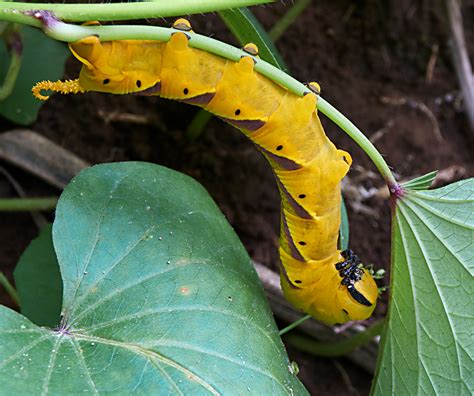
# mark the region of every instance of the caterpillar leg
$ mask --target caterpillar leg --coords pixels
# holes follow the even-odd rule
[[[181,18],[179,18],[174,22],[172,26],[174,29],[186,32],[192,31],[192,27],[190,23],[187,19]]]
[[[248,43],[242,47],[242,50],[249,54],[250,55],[254,56],[258,56],[259,54],[259,50],[256,44],[252,43]]]
[[[306,85],[310,90],[318,96],[319,96],[321,92],[321,88],[319,84],[316,82],[310,82],[306,84]]]

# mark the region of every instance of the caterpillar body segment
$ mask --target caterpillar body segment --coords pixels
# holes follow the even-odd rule
[[[183,33],[176,33],[171,36],[170,41],[165,45],[161,74],[162,85],[159,95],[169,99],[185,101],[191,104],[204,106],[213,98],[216,92],[216,85],[221,80],[226,64],[225,59],[206,52],[200,51],[199,56],[196,53],[197,50],[188,46],[188,42],[189,38]],[[182,75],[191,76],[185,80]]]
[[[127,40],[106,42],[102,43],[96,36],[91,36],[77,42],[68,45],[74,56],[84,64],[79,76],[80,85],[86,91],[94,91],[119,94],[135,93],[160,84],[164,48],[166,44],[162,42],[151,40],[143,41]],[[153,62],[148,61],[153,58]]]
[[[235,62],[189,46],[191,26],[187,20],[179,19],[173,26],[175,30],[168,42],[131,40],[102,42],[96,37],[89,37],[69,45],[73,55],[84,64],[72,91],[95,91],[119,94],[131,93],[143,95],[156,95],[200,106],[238,128],[249,137],[268,160],[273,169],[282,198],[280,244],[281,282],[285,296],[295,306],[327,324],[341,323],[369,318],[374,309],[378,293],[377,287],[370,273],[364,269],[352,251],[341,252],[337,248],[340,223],[341,181],[348,171],[352,161],[350,154],[336,148],[325,134],[316,111],[316,105],[320,88],[316,82],[308,84],[309,91],[301,98],[253,70],[259,48],[251,43],[244,46],[242,58]],[[44,82],[32,90],[40,98],[41,89],[50,89],[67,94],[67,83],[56,82],[48,85]]]
[[[301,98],[289,93],[284,96],[277,109],[274,109],[264,125],[258,130],[249,136],[256,144],[275,156],[282,157],[291,160],[301,168],[311,162],[325,147],[326,142],[322,140],[323,136],[329,142],[320,126],[313,123],[315,119],[316,96],[310,93]],[[275,139],[276,131],[285,131],[285,133],[280,133],[279,140]],[[286,169],[283,165],[280,168]],[[293,153],[298,153],[297,157]]]
[[[339,225],[334,220],[334,216],[338,215],[336,208],[334,210],[310,219],[304,219],[284,210],[281,217],[282,226],[282,230],[289,230],[281,234],[280,241],[281,245],[289,244],[293,245],[298,252],[303,261],[310,260],[322,260],[333,255],[337,248],[337,241],[339,230]]]
[[[246,56],[241,58],[238,62],[227,61],[226,66],[221,81],[217,84],[215,97],[205,108],[210,112],[217,115],[228,122],[240,129],[247,134],[257,130],[264,126],[270,116],[279,108],[281,103],[288,92],[281,87],[275,84],[270,84],[268,79],[254,71],[254,63],[252,58]]]

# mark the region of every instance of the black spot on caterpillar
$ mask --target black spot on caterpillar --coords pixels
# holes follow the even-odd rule
[[[95,35],[70,44],[70,49],[83,66],[78,80],[62,82],[42,82],[32,88],[36,96],[45,99],[40,93],[43,88],[66,93],[96,91],[120,94],[158,95],[202,107],[238,128],[251,139],[271,164],[281,193],[282,207],[280,243],[281,281],[285,297],[297,307],[328,324],[365,319],[373,313],[378,293],[374,280],[352,251],[340,252],[337,248],[338,235],[340,224],[340,182],[347,172],[351,163],[351,156],[342,150],[338,150],[325,134],[315,109],[320,89],[317,83],[307,84],[309,91],[301,98],[253,70],[259,50],[254,44],[245,45],[240,60],[235,62],[189,46],[191,26],[187,20],[180,19],[172,26],[175,30],[168,42],[145,40],[125,40],[103,43]]]

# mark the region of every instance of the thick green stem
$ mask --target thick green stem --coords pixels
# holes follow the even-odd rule
[[[172,33],[177,31],[174,29],[150,26],[132,26],[128,25],[116,26],[80,26],[62,23],[47,15],[43,20],[45,33],[55,39],[68,42],[76,41],[91,35],[97,35],[104,41],[131,39],[168,41]],[[393,175],[382,156],[360,130],[339,111],[326,101],[320,97],[317,104],[317,108],[346,132],[367,154],[372,160],[386,181],[391,191],[395,190],[398,186]],[[237,62],[242,55],[242,50],[209,37],[189,32],[190,39],[189,46],[197,48]],[[308,90],[306,86],[276,67],[258,58],[255,58],[255,70],[299,96],[303,96]],[[0,19],[3,16],[0,11]],[[32,17],[29,19],[38,20]]]
[[[48,197],[46,198],[20,198],[4,199],[0,199],[0,212],[5,211],[11,212],[16,211],[31,211],[50,210],[55,209],[58,198],[56,197]]]
[[[319,342],[309,337],[298,334],[290,334],[284,337],[284,341],[289,343],[301,350],[318,356],[333,357],[343,356],[364,345],[372,341],[374,337],[381,334],[385,321],[381,320],[369,327],[364,331],[344,340],[330,343],[326,342]]]
[[[74,22],[82,22],[94,20],[107,21],[127,20],[176,16],[210,12],[233,8],[250,6],[272,2],[273,0],[175,0],[171,1],[147,2],[101,3],[103,4],[59,4],[25,3],[17,2],[13,3],[5,2],[0,2],[0,20],[6,20],[40,27],[41,23],[37,20],[32,23],[31,18],[23,13],[27,11],[44,10],[53,12],[58,19],[66,20]]]
[[[269,32],[269,36],[271,37],[273,41],[277,41],[281,36],[287,29],[306,8],[311,2],[311,0],[297,0],[294,4],[273,27]]]
[[[15,304],[20,307],[20,301],[19,296],[16,290],[2,272],[0,272],[0,285],[2,285]]]

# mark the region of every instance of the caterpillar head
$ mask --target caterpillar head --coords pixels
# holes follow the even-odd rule
[[[345,260],[337,262],[334,266],[339,276],[338,280],[340,283],[339,290],[343,292],[337,293],[338,306],[339,305],[343,313],[347,315],[348,320],[364,320],[371,316],[375,307],[378,294],[378,288],[372,276],[367,269],[363,267],[361,262],[358,257],[352,250],[348,249],[339,254]]]
[[[308,261],[304,262],[296,260],[280,249],[283,266],[281,280],[282,288],[286,298],[294,305],[317,319],[329,325],[340,324],[354,320],[364,320],[371,316],[375,307],[378,294],[378,288],[371,274],[365,269],[360,267],[360,262],[356,263],[355,255],[350,256],[345,252],[336,251],[334,255],[322,261]]]
[[[147,42],[130,40],[102,42],[95,36],[91,36],[68,45],[73,54],[83,65],[79,78],[79,84],[86,91],[94,91],[121,94],[139,92],[159,85],[159,70],[156,72],[149,60],[149,53],[157,46],[162,46],[161,42]],[[161,62],[155,55],[153,59],[154,64]]]

